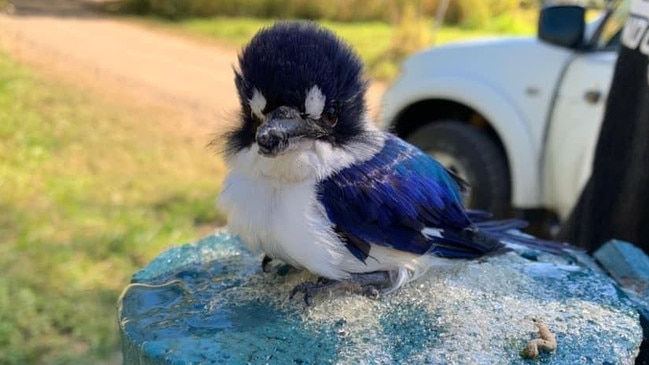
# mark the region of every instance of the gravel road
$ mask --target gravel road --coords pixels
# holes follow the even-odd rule
[[[0,15],[0,43],[17,59],[72,81],[90,85],[109,97],[116,98],[136,103],[154,103],[184,114],[196,122],[197,129],[202,133],[233,119],[237,104],[232,68],[236,61],[237,50],[204,42],[194,41],[122,21],[101,16],[89,11],[82,2],[71,0],[13,0],[15,7],[10,14]],[[371,110],[376,114],[380,96],[385,87],[379,83],[373,83],[368,97]]]

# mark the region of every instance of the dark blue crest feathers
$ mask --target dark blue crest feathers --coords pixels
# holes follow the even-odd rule
[[[270,111],[280,106],[289,106],[303,112],[306,94],[309,89],[317,85],[326,97],[327,105],[334,104],[338,110],[339,117],[332,141],[342,144],[362,131],[360,124],[365,110],[365,102],[364,95],[367,85],[363,75],[363,65],[359,58],[350,47],[332,32],[319,26],[312,22],[280,22],[258,32],[244,48],[240,54],[238,68],[235,72],[235,83],[240,97],[242,125],[230,135],[229,147],[235,151],[253,144],[256,123],[250,112],[248,101],[252,96],[255,88],[261,92],[267,102],[265,111]]]

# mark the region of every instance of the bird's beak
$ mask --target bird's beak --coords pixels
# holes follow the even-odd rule
[[[310,118],[303,118],[297,110],[290,107],[282,106],[267,114],[267,120],[257,128],[256,141],[259,147],[259,153],[268,157],[274,157],[283,152],[296,143],[304,139],[318,139],[330,133],[325,126]]]

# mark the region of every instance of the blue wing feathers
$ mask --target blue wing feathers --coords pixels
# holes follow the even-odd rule
[[[462,232],[472,225],[461,203],[460,185],[440,164],[418,149],[389,134],[383,149],[368,161],[347,168],[322,181],[318,187],[319,198],[332,222],[339,230],[365,242],[419,254],[430,253],[449,258],[473,258],[493,249],[493,243],[477,242]],[[420,232],[427,227],[443,229],[443,237],[427,237]],[[352,253],[357,257],[361,256],[356,248],[351,248]]]
[[[461,202],[461,190],[467,184],[446,171],[444,167],[421,151],[394,136],[388,135],[383,149],[368,161],[348,167],[319,183],[318,196],[336,230],[351,253],[363,263],[370,255],[371,245],[378,245],[418,254],[430,253],[445,258],[469,259],[500,250],[504,247],[502,241],[514,242],[533,248],[555,253],[561,253],[566,246],[559,243],[540,240],[509,233],[513,229],[520,229],[526,226],[526,221],[514,220],[488,221],[490,214],[482,211],[465,210]],[[424,227],[437,229],[437,234],[423,234]]]

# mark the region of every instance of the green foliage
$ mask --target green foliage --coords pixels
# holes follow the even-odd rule
[[[93,364],[118,350],[115,302],[122,288],[126,286],[132,273],[154,257],[168,245],[196,239],[205,232],[204,226],[216,226],[224,223],[213,204],[218,188],[217,179],[223,174],[222,165],[205,146],[206,140],[188,144],[188,136],[173,129],[171,120],[149,120],[146,110],[120,110],[116,106],[99,102],[78,90],[46,80],[21,68],[0,51],[0,201],[0,346],[0,364],[60,363]]]
[[[0,0],[0,13],[7,11],[10,7],[11,5],[8,0]]]
[[[390,80],[398,71],[398,64],[404,56],[429,45],[432,23],[405,10],[397,25],[392,25],[382,22],[348,22],[322,21],[318,23],[332,30],[343,39],[350,43],[360,55],[368,69],[369,76],[381,80]],[[151,27],[174,31],[190,37],[203,37],[216,40],[237,48],[243,47],[260,28],[271,25],[274,21],[269,19],[220,17],[183,19],[178,21],[169,22],[156,18],[137,18],[140,23]],[[501,34],[532,34],[535,29],[536,11],[519,11],[516,17],[497,17],[488,29],[469,29],[457,26],[443,26],[435,36],[435,45],[456,41]]]
[[[340,36],[350,42],[360,54],[368,68],[370,76],[382,80],[389,80],[397,73],[398,65],[403,58],[429,45],[434,36],[436,44],[463,39],[502,34],[531,34],[535,31],[538,8],[531,3],[521,7],[519,0],[451,0],[445,17],[446,25],[433,35],[433,18],[440,0],[337,0],[329,2],[318,2],[307,0],[122,0],[121,10],[156,15],[144,19],[149,24],[179,30],[189,34],[205,35],[239,47],[245,44],[259,28],[270,25],[275,19],[313,19],[337,32]],[[171,24],[163,21],[170,18],[176,20]]]
[[[399,17],[394,28],[391,44],[387,54],[390,58],[396,62],[400,61],[407,56],[429,45],[432,37],[431,30],[432,26],[431,22],[424,18],[416,8],[412,2],[405,2],[398,13]]]
[[[520,11],[520,0],[458,0],[458,4],[460,12],[460,24],[466,27],[476,29],[482,29],[489,28],[494,17],[515,17],[516,13]]]
[[[462,25],[472,29],[484,28],[488,24],[491,14],[489,3],[484,0],[459,0],[460,16]]]
[[[190,17],[230,16],[241,17],[326,20],[349,22],[370,21],[395,22],[397,15],[404,6],[414,6],[422,17],[433,18],[440,0],[340,0],[324,1],[302,0],[142,0],[121,0],[113,10],[140,15],[154,15],[170,19],[178,19]],[[446,17],[448,24],[460,24],[474,28],[484,27],[492,17],[507,14],[518,9],[521,0],[451,0]]]

